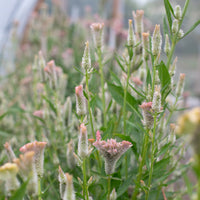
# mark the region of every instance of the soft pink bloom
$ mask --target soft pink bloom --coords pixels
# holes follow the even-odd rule
[[[108,139],[107,141],[101,140],[101,138],[100,131],[97,131],[96,136],[96,142],[93,143],[94,146],[99,150],[101,155],[104,157],[105,161],[105,170],[106,174],[110,174],[114,173],[116,163],[121,156],[133,145],[131,143],[127,141],[118,142],[117,143],[115,139]]]
[[[38,110],[34,111],[33,115],[37,117],[42,118],[44,117],[44,111],[42,110]]]

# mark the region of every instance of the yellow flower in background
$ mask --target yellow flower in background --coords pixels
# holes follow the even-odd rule
[[[194,130],[195,132],[198,126],[199,128],[200,122],[200,107],[197,107],[193,109],[192,110],[185,113],[179,117],[177,123],[178,124],[177,131],[175,131],[179,134],[181,134],[186,133],[186,134],[190,133],[194,133]],[[199,131],[200,133],[200,130]]]

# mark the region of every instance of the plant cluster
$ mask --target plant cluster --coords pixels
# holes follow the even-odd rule
[[[32,200],[53,199],[72,200],[79,199],[90,200],[105,199],[109,200],[166,199],[173,199],[180,200],[186,193],[196,199],[200,198],[200,183],[196,191],[188,186],[185,191],[184,185],[180,190],[175,189],[174,185],[189,168],[191,163],[182,164],[185,150],[185,142],[181,136],[176,137],[176,132],[188,132],[188,127],[193,127],[194,136],[192,140],[195,145],[196,154],[199,159],[199,148],[195,140],[199,133],[199,110],[184,115],[178,122],[178,129],[171,119],[174,112],[182,109],[180,102],[184,88],[185,74],[180,74],[178,81],[175,81],[177,58],[173,57],[176,44],[196,27],[198,22],[185,34],[181,28],[185,14],[190,0],[186,0],[183,10],[178,4],[174,9],[168,0],[164,0],[167,18],[164,18],[163,31],[163,37],[160,25],[155,25],[153,33],[147,30],[143,23],[144,10],[138,10],[133,13],[134,22],[130,19],[128,23],[127,41],[123,48],[116,49],[115,53],[110,52],[104,41],[105,23],[91,23],[90,27],[93,41],[86,41],[84,52],[80,51],[80,41],[86,38],[80,34],[80,25],[71,24],[66,20],[65,16],[58,11],[58,6],[54,9],[55,17],[48,16],[47,7],[42,5],[40,15],[36,17],[40,22],[32,21],[33,26],[30,31],[28,49],[33,45],[32,52],[37,51],[38,45],[43,49],[37,53],[31,66],[27,67],[22,76],[18,68],[4,80],[4,86],[10,84],[9,90],[1,95],[1,106],[4,113],[0,115],[2,135],[12,132],[12,139],[4,144],[5,151],[8,155],[1,154],[0,181],[0,199],[23,199]],[[198,176],[199,161],[193,166]],[[24,56],[31,60],[33,54],[26,52]],[[192,115],[191,122],[187,125],[188,115]],[[65,22],[63,28],[60,23],[61,19]],[[164,50],[165,55],[161,60],[161,54]],[[16,77],[20,78],[20,86],[17,87],[19,81]],[[68,46],[67,52],[63,50]],[[17,147],[21,153],[17,152]],[[74,65],[81,67],[72,67]]]

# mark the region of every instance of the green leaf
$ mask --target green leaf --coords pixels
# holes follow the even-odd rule
[[[190,33],[200,24],[200,20],[197,21],[197,22],[193,24],[193,26],[183,35],[184,36],[180,38],[182,39]]]
[[[110,70],[111,78],[113,81],[114,82],[120,86],[121,86],[121,82],[117,75]]]
[[[164,35],[168,34],[168,36],[170,36],[167,23],[166,20],[165,16],[163,19],[163,29]]]
[[[190,0],[186,0],[183,10],[182,14],[181,25],[182,23],[182,22],[185,16],[189,3]]]
[[[168,0],[164,0],[164,3],[167,17],[169,25],[170,31],[171,33],[172,21],[170,9],[170,4]]]
[[[159,73],[159,77],[160,79],[163,92],[164,92],[170,83],[171,82],[171,78],[167,68],[162,60],[161,63],[157,66],[156,67]]]
[[[133,174],[132,176],[128,176],[130,177],[124,181],[119,187],[117,191],[117,197],[119,197],[125,193],[132,182],[133,180]]]
[[[135,87],[134,89],[133,85],[129,84],[129,85],[137,94],[143,98],[145,98],[145,97],[141,92],[143,91],[139,92]]]
[[[3,113],[0,117],[0,121],[1,120],[8,114],[10,113],[8,112]]]
[[[115,55],[115,58],[118,64],[122,70],[122,71],[126,72],[123,66],[123,64],[121,64],[120,60],[119,60],[117,55]]]
[[[19,189],[15,191],[15,193],[11,196],[12,197],[8,199],[11,200],[23,200],[23,198],[26,192],[26,188],[28,183],[28,179],[26,182],[22,183],[22,184]]]
[[[122,106],[123,106],[124,100],[124,91],[122,87],[114,85],[114,84],[107,82],[108,86],[108,88],[112,96],[115,100],[116,102]],[[141,117],[141,115],[139,111],[138,110],[138,102],[134,97],[130,95],[131,94],[127,92],[127,97],[126,102],[127,106],[126,104],[128,110],[132,112],[134,112],[139,116]]]
[[[132,147],[131,148],[134,153],[136,156],[137,157],[138,157],[137,146],[136,142],[132,140],[130,136],[128,136],[121,134],[113,134],[116,136],[123,140],[124,140],[128,141],[132,143]]]
[[[56,115],[57,111],[54,105],[47,97],[43,96],[43,98],[49,105],[52,110],[52,112],[53,110]]]
[[[147,88],[149,84],[152,85],[152,80],[151,75],[149,67],[147,71],[146,83],[147,85],[146,84]]]

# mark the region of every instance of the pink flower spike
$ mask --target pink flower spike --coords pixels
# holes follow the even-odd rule
[[[99,150],[101,155],[104,157],[105,161],[105,170],[106,174],[110,174],[114,173],[116,163],[121,156],[133,145],[131,143],[127,141],[117,142],[116,139],[109,139],[106,141],[101,141],[101,138],[100,131],[97,131],[96,136],[96,142],[93,143],[94,146]]]

